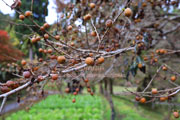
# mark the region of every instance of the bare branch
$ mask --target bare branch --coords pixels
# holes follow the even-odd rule
[[[4,97],[3,100],[3,101],[0,108],[0,113],[2,113],[2,111],[5,105],[7,98],[8,97]]]
[[[154,75],[151,80],[143,91],[144,92],[148,89],[153,81],[160,71],[163,66],[162,64],[157,70],[155,74]]]

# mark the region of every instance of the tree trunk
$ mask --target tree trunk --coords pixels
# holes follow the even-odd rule
[[[33,52],[32,45],[30,45],[29,52],[29,57],[30,61],[33,61]]]
[[[115,120],[115,111],[114,104],[112,98],[112,97],[109,93],[109,92],[105,90],[105,96],[108,101],[110,105],[111,111],[111,120]]]
[[[106,77],[104,80],[104,88],[106,92],[108,89],[107,90],[108,86],[108,81]]]
[[[113,95],[113,79],[111,79],[110,78],[109,83],[110,94]]]
[[[99,90],[100,94],[104,94],[104,92],[102,82],[100,82],[99,85]]]

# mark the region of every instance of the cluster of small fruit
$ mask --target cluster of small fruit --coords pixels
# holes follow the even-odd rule
[[[87,59],[86,57],[85,62],[87,65],[91,65],[91,66],[96,64],[97,65],[102,64],[104,61],[105,60],[103,56],[97,58],[96,63],[95,60],[93,57],[95,55],[93,53],[89,53]],[[50,59],[58,60],[56,61],[60,64],[63,64],[67,61],[65,56],[63,55],[60,56],[52,55],[50,57]],[[50,49],[46,50],[41,48],[39,48],[39,52],[43,53],[47,53],[51,54],[52,52],[54,50]],[[80,62],[80,61],[73,59],[72,58],[70,62],[72,66],[73,65],[74,65]],[[41,62],[44,60],[41,58],[40,57],[39,62]]]
[[[143,57],[144,61],[150,62],[150,64],[152,64],[157,63],[159,58],[162,57],[164,56],[162,55],[166,55],[171,52],[167,51],[169,50],[163,49],[158,49],[154,52],[151,52],[149,56],[151,57],[148,57],[148,55]]]
[[[15,82],[10,80],[0,86],[0,89],[2,93],[6,93],[14,89],[15,89],[21,85],[17,82]]]
[[[89,80],[87,78],[83,80],[85,84],[86,89],[87,87],[87,91],[92,97],[94,94],[94,93],[91,89],[89,82]],[[79,86],[81,85],[78,85],[75,90],[76,91],[72,91],[69,87],[65,89],[65,92],[68,93],[72,92],[74,96],[78,95],[78,94],[80,91],[80,87]],[[76,101],[76,100],[74,97],[72,101],[74,104]]]
[[[160,101],[161,102],[167,101],[165,100],[171,101],[173,97],[176,97],[174,96],[178,93],[175,93],[177,89],[173,89],[173,88],[171,89],[159,90],[156,88],[152,88],[151,92],[143,93],[143,91],[141,96],[137,95],[136,94],[135,100],[139,102],[144,104],[145,103],[152,102],[156,100]],[[172,75],[169,79],[172,81],[170,82],[175,82],[177,79],[177,75]],[[176,110],[173,114],[175,118],[179,118],[179,114]],[[168,69],[168,67],[164,65],[161,69],[166,72]],[[150,99],[148,102],[147,99]],[[142,97],[143,96],[145,97]]]
[[[51,75],[50,75],[52,80],[54,80],[54,81],[58,79],[59,75],[54,71],[53,70]],[[30,78],[32,74],[30,71],[24,71],[23,73],[23,77],[26,78]],[[38,83],[39,82],[42,82],[44,79],[45,78],[41,75],[40,74],[37,78]],[[27,63],[25,60],[22,60],[21,63],[24,67]],[[32,71],[37,71],[39,68],[40,67],[34,67]],[[63,60],[60,58],[59,58],[59,59]],[[61,60],[61,62],[62,62],[62,61]]]

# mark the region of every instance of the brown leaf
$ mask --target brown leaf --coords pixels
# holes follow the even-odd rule
[[[21,2],[21,0],[15,0],[13,4],[11,5],[11,9],[13,9],[17,7],[19,2]]]

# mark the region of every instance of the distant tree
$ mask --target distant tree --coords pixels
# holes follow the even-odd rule
[[[45,17],[47,16],[48,10],[47,5],[48,7],[48,0],[34,0],[32,4],[32,1],[30,0],[22,0],[23,7],[22,5],[21,10],[24,14],[27,10],[32,11],[33,11],[33,20],[40,25],[42,25],[45,21]],[[39,55],[37,52],[39,52],[34,48],[39,48],[40,46],[39,44],[35,44],[33,49],[31,41],[26,37],[21,37],[24,35],[29,35],[31,36],[33,31],[37,32],[40,30],[36,27],[32,27],[31,30],[26,28],[28,27],[26,26],[15,26],[15,30],[17,33],[21,33],[22,34],[17,34],[17,36],[21,41],[22,44],[19,45],[19,48],[23,50],[25,53],[29,53],[29,56],[32,61],[33,57],[33,52]],[[31,20],[25,19],[24,21],[20,21],[19,19],[19,15],[20,14],[16,13],[17,22],[19,23],[32,25],[33,24]],[[28,48],[30,49],[27,49]]]
[[[3,22],[3,23],[4,24],[0,24],[0,28],[1,30],[6,28],[9,24],[8,22],[5,22],[4,23],[5,19],[7,21],[10,19],[11,19],[9,15],[4,15],[4,14],[0,12],[0,22]]]
[[[18,60],[20,60],[22,58],[23,54],[22,52],[14,48],[11,44],[9,40],[10,40],[8,35],[6,31],[2,30],[0,30],[0,47],[1,45],[0,50],[0,60],[1,64],[3,62],[12,62]]]

